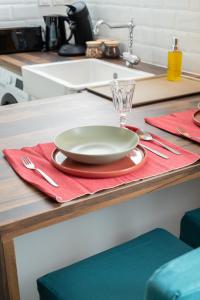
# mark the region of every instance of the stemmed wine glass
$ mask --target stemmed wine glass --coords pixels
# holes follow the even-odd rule
[[[133,80],[122,80],[114,79],[111,84],[112,95],[114,108],[120,115],[120,127],[124,128],[126,126],[127,118],[127,113],[131,111],[132,108],[133,98],[135,87],[135,81]]]

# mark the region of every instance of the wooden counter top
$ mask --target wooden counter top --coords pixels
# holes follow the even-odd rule
[[[22,66],[27,65],[35,64],[39,64],[55,62],[71,60],[80,59],[86,59],[85,56],[75,57],[64,57],[60,56],[55,52],[30,52],[28,53],[21,53],[4,55],[0,55],[0,66],[1,66],[9,70],[18,74],[21,74],[21,70]],[[157,74],[161,74],[165,72],[165,69],[157,66],[150,65],[150,64],[141,63],[135,66],[134,65],[134,69],[140,70],[148,72]],[[107,61],[119,64],[125,64],[121,59],[115,60],[117,59],[113,60],[109,60]]]
[[[26,65],[37,64],[48,63],[55,62],[64,61],[67,59],[66,58],[59,56],[58,56],[56,52],[31,52],[27,53],[18,53],[14,54],[0,55],[0,65],[11,71],[16,73],[21,74],[21,70],[22,66]]]
[[[114,112],[112,103],[104,99],[89,93],[85,92],[80,94],[74,94],[60,97],[35,101],[2,107],[0,110],[0,175],[0,189],[1,193],[0,202],[0,233],[14,231],[20,233],[29,231],[30,227],[40,228],[41,224],[46,222],[53,223],[54,216],[56,219],[62,210],[65,214],[60,219],[65,219],[95,209],[99,206],[104,207],[148,192],[154,190],[199,176],[200,164],[193,165],[174,172],[153,178],[102,192],[60,205],[49,199],[37,190],[26,184],[14,173],[3,157],[2,152],[3,148],[19,148],[25,146],[30,146],[39,143],[50,141],[60,132],[69,128],[86,125],[99,124],[118,125],[118,115]],[[130,114],[129,124],[135,124],[142,128],[146,128],[194,152],[200,153],[200,149],[199,145],[157,129],[144,123],[144,116],[153,116],[180,110],[190,107],[195,107],[199,100],[199,96],[194,96],[189,98],[181,100],[167,101],[162,103],[134,108]]]

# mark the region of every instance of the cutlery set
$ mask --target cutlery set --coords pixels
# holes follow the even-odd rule
[[[171,152],[175,154],[180,155],[181,153],[167,145],[152,137],[152,136],[149,132],[143,131],[140,129],[138,129],[136,133],[139,135],[140,139],[147,141],[152,141]]]
[[[175,154],[180,155],[181,153],[156,139],[152,137],[152,135],[148,132],[139,129],[135,132],[139,135],[140,139],[141,140],[154,142],[158,144],[162,147]],[[187,138],[191,138],[196,139],[200,141],[200,136],[194,136],[190,134],[182,127],[177,127],[176,130],[180,135]],[[170,158],[166,155],[158,151],[140,143],[140,145],[153,153],[165,159],[166,159]]]
[[[136,132],[140,138],[142,140],[146,141],[150,141],[154,142],[162,147],[175,154],[179,155],[182,154],[178,151],[165,144],[154,138],[153,137],[149,132],[144,131],[140,129],[139,128]],[[155,154],[165,159],[166,159],[170,158],[166,155],[158,151],[140,143],[141,145],[141,146]]]

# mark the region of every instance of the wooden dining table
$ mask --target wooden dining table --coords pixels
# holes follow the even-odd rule
[[[2,154],[2,150],[6,148],[19,148],[52,141],[57,134],[64,130],[78,126],[91,125],[110,125],[119,126],[119,116],[113,109],[112,102],[87,92],[69,95],[59,97],[0,107],[0,168],[0,300],[19,300],[20,296],[15,254],[14,239],[19,236],[57,223],[132,199],[145,194],[200,177],[200,162],[174,171],[150,178],[134,182],[86,196],[61,204],[57,203],[44,194],[22,180],[9,165]],[[135,108],[129,113],[128,120],[129,124],[148,130],[190,151],[200,154],[199,144],[152,127],[144,122],[144,117],[151,117],[197,107],[200,95],[195,95]]]

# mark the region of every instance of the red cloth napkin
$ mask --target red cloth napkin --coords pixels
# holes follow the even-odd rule
[[[53,143],[39,144],[33,147],[26,147],[19,150],[13,149],[5,149],[3,152],[6,159],[19,176],[44,193],[58,202],[63,203],[87,194],[92,194],[101,190],[109,189],[124,184],[165,173],[194,163],[200,159],[200,155],[188,151],[154,135],[156,138],[181,152],[183,155],[177,155],[170,152],[151,142],[142,142],[145,144],[167,155],[170,159],[166,160],[150,152],[147,152],[148,157],[146,163],[139,169],[129,174],[113,178],[103,179],[90,179],[71,176],[63,173],[55,168],[51,163],[51,154],[55,147]],[[39,174],[34,171],[26,169],[22,164],[20,158],[24,155],[28,156],[35,164],[39,168],[43,170],[59,184],[59,188],[56,188],[47,183]]]
[[[193,121],[193,116],[196,110],[197,109],[192,109],[181,112],[178,112],[166,115],[164,115],[157,117],[149,118],[145,118],[145,121],[149,124],[179,136],[181,136],[181,135],[176,129],[177,127],[181,127],[192,136],[199,136],[200,138],[200,127],[197,126]],[[200,143],[200,139],[192,138],[190,138],[190,139],[199,143]]]

